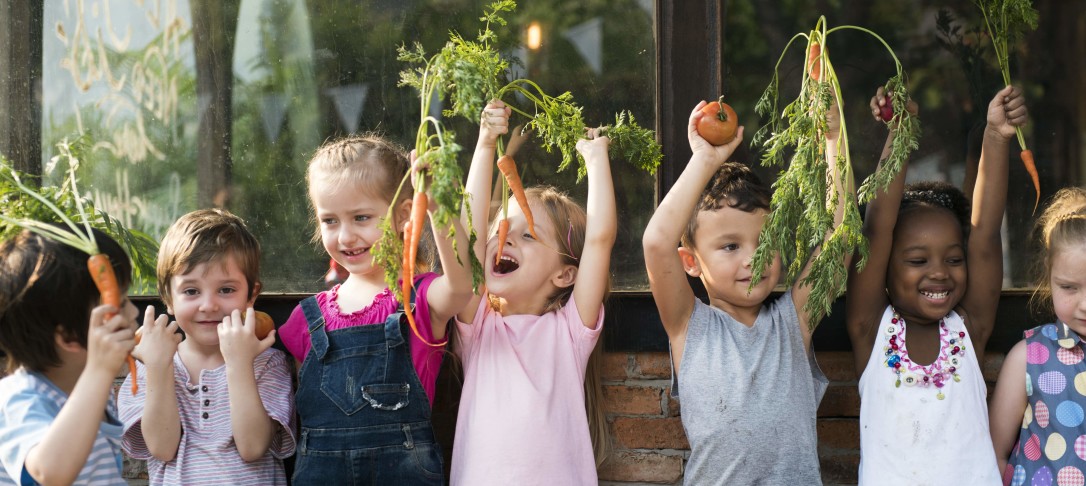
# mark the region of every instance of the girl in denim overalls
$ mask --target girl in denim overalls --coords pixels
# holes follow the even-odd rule
[[[391,200],[410,165],[406,156],[398,147],[375,136],[350,137],[323,145],[310,160],[306,177],[318,227],[318,236],[328,254],[350,274],[343,283],[303,301],[279,331],[283,344],[300,364],[297,404],[300,431],[293,482],[297,485],[320,484],[443,484],[442,454],[432,431],[431,412],[435,383],[442,359],[448,320],[462,309],[472,294],[471,271],[458,263],[468,261],[466,232],[456,223],[458,256],[449,237],[435,240],[444,275],[425,273],[416,277],[412,300],[419,336],[409,329],[402,314],[413,306],[397,302],[384,282],[384,269],[375,265],[370,250],[381,235],[378,224],[391,205],[395,205],[393,228],[402,228],[411,211],[410,191],[404,190],[396,201]],[[434,234],[445,234],[449,228],[434,228]]]
[[[1086,422],[1083,411],[1086,406],[1086,364],[1083,338],[1086,334],[1086,189],[1074,187],[1060,190],[1038,221],[1043,252],[1043,273],[1036,292],[1055,313],[1056,322],[1025,330],[1023,340],[1016,344],[1006,356],[990,406],[990,425],[993,443],[1005,485],[1082,484],[1086,475]]]
[[[610,256],[617,229],[615,202],[607,152],[608,140],[592,131],[576,145],[587,164],[588,185],[587,210],[553,188],[530,188],[525,192],[535,221],[532,228],[514,198],[506,201],[509,232],[503,247],[495,236],[480,242],[473,249],[484,265],[487,291],[458,314],[454,348],[463,361],[465,375],[453,450],[451,481],[452,485],[595,485],[597,465],[586,407],[584,384],[587,364],[602,331],[604,299],[608,290]],[[487,229],[496,139],[506,128],[510,110],[497,100],[484,109],[480,138],[465,187],[472,196],[472,223],[479,234]]]

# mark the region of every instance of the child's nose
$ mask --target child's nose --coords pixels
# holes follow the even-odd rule
[[[214,295],[209,294],[204,297],[200,303],[200,311],[205,312],[215,312],[218,308],[218,304],[216,299]]]

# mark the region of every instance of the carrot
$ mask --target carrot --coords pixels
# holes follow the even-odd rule
[[[1034,212],[1039,204],[1040,191],[1039,178],[1037,169],[1035,164],[1033,155],[1031,150],[1026,149],[1021,151],[1020,157],[1026,170],[1031,177],[1035,190],[1036,195]]]
[[[523,184],[513,158],[508,155],[504,155],[498,160],[497,165],[504,177],[517,202],[525,216],[527,222],[529,233],[537,240],[539,239],[534,232],[534,219],[525,192]],[[504,246],[504,239],[500,239],[501,246]],[[508,232],[508,223],[506,222],[506,232]]]
[[[815,81],[819,81],[821,74],[821,61],[820,56],[821,50],[819,42],[812,42],[808,54],[808,71],[811,78]]]
[[[122,297],[119,285],[108,255],[99,253],[88,258],[87,266],[93,280],[100,294],[100,300],[102,304],[110,305],[120,309]],[[135,361],[130,354],[126,359],[132,379],[132,394],[135,395],[138,390],[138,385],[136,379],[137,374]]]
[[[405,279],[409,282],[413,282],[415,266],[417,261],[418,249],[423,231],[423,227],[427,218],[428,200],[427,194],[423,191],[419,191],[414,195],[410,221],[410,240],[405,248],[405,252],[410,252],[408,264],[405,268]]]
[[[498,231],[497,235],[498,239],[498,249],[495,258],[495,266],[499,263],[501,258],[502,252],[507,240],[510,227],[509,220],[506,218],[499,221],[498,226]]]
[[[414,277],[414,267],[416,262],[417,248],[420,238],[416,237],[416,232],[421,234],[422,226],[415,224],[414,209],[412,219],[405,224],[404,231],[405,246],[402,260],[403,272],[400,287],[405,316],[414,335],[422,342],[431,347],[440,347],[445,343],[432,343],[421,335],[414,317],[414,310],[410,305],[410,298],[412,290]],[[409,250],[412,241],[415,245],[413,250]],[[421,199],[426,200],[425,193],[421,193],[425,196]],[[422,213],[425,217],[425,208]],[[424,209],[426,203],[422,202]],[[418,199],[417,193],[415,205]],[[419,207],[414,205],[413,209]]]

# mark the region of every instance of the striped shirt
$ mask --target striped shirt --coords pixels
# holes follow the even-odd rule
[[[123,450],[134,458],[147,461],[150,485],[286,485],[286,479],[282,459],[293,455],[295,448],[295,428],[291,377],[285,353],[269,348],[254,360],[255,375],[259,394],[267,414],[279,425],[274,433],[269,449],[261,459],[245,463],[237,450],[231,427],[229,398],[225,365],[201,372],[198,380],[191,380],[179,354],[174,355],[175,392],[177,397],[182,433],[176,457],[167,463],[152,457],[143,437],[141,423],[145,399],[146,368],[141,363],[137,363],[139,389],[134,398],[131,392],[131,375],[127,378],[120,391],[120,417],[124,425]]]
[[[4,467],[0,474],[0,485],[30,485],[37,484],[25,470],[24,465],[28,452],[43,440],[69,396],[41,374],[20,368],[12,374],[0,380],[0,463]],[[111,396],[106,409],[107,419],[99,424],[98,433],[89,456],[74,484],[83,485],[127,485],[122,478],[121,432],[122,428],[116,417],[116,407]]]

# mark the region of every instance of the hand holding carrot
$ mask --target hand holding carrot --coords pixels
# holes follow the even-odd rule
[[[248,308],[243,319],[240,310],[236,309],[218,325],[219,347],[227,366],[251,366],[256,357],[273,345],[275,341],[275,331],[273,330],[262,340],[256,337],[256,317],[253,308]]]
[[[493,100],[486,105],[480,116],[480,134],[477,142],[479,146],[492,148],[496,146],[497,140],[500,135],[508,133],[509,129],[509,118],[511,114],[511,109],[503,102],[499,100]]]
[[[173,358],[182,339],[182,335],[177,333],[178,325],[176,321],[170,322],[168,315],[163,314],[156,317],[154,307],[149,305],[145,310],[143,324],[139,331],[138,343],[132,353],[133,357],[139,360],[148,368],[164,369],[169,367],[173,362]]]
[[[884,122],[889,122],[892,118],[894,114],[891,100],[885,90],[885,87],[881,86],[876,91],[875,96],[870,100],[869,105],[873,118],[877,121]],[[919,109],[917,103],[910,98],[907,103],[906,109],[911,115],[916,116]],[[891,129],[896,128],[891,125]]]
[[[123,366],[134,346],[135,318],[136,311],[132,304],[125,302],[122,309],[109,305],[99,305],[92,310],[87,338],[87,355],[86,370],[95,370],[108,372],[112,376],[116,376]]]
[[[1015,128],[1025,125],[1029,119],[1024,97],[1019,89],[1011,86],[1007,86],[998,92],[988,105],[986,134],[997,135],[1001,138],[1008,141],[1016,136]]]
[[[609,159],[608,152],[610,141],[609,137],[601,134],[601,128],[586,129],[585,137],[577,141],[576,148],[580,154],[584,157],[587,164],[602,161],[606,163]]]

